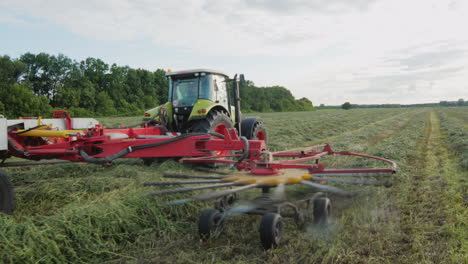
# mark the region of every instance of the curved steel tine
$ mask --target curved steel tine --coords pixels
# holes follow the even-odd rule
[[[254,188],[259,186],[259,184],[249,184],[251,185],[247,185],[232,189],[218,191],[214,192],[206,193],[198,195],[192,197],[193,200],[200,200],[198,201],[209,200],[219,198],[226,195],[237,192],[242,191],[249,189]]]
[[[271,198],[276,201],[279,201],[284,199],[285,195],[285,183],[281,183],[277,185],[277,186],[274,190]]]
[[[346,191],[343,190],[332,186],[314,183],[310,181],[301,181],[302,184],[312,187],[316,188],[323,191],[334,193],[345,196],[349,196],[353,195],[353,193]]]
[[[174,189],[157,191],[149,193],[148,195],[153,196],[155,196],[167,194],[180,193],[189,192],[197,190],[210,189],[224,187],[228,187],[233,186],[238,184],[236,183],[225,183],[221,184],[217,184],[201,186],[191,187],[182,188],[178,188]]]
[[[152,186],[171,185],[190,184],[194,184],[211,183],[221,183],[226,181],[222,180],[214,179],[216,180],[204,180],[186,181],[174,181],[156,182],[146,182],[142,184],[145,186]]]
[[[195,175],[179,174],[169,173],[165,173],[164,172],[163,177],[168,178],[186,178],[203,179],[221,179],[224,177],[217,176],[213,176]]]
[[[203,172],[216,174],[221,175],[230,175],[231,173],[232,172],[220,171],[212,169],[204,168],[197,167],[196,169],[195,167],[195,170]]]
[[[389,177],[394,175],[393,173],[389,172],[373,172],[369,173],[314,173],[314,176],[321,177]]]
[[[322,177],[315,177],[311,180],[316,181],[325,181],[336,182],[352,184],[358,184],[369,185],[380,186],[391,187],[392,185],[392,183],[388,182],[377,181],[369,180],[363,180],[345,179],[341,179]]]

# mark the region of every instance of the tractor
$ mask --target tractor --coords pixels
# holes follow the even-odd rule
[[[190,133],[193,132],[207,132],[222,133],[226,127],[229,129],[235,127],[239,135],[245,137],[250,140],[267,140],[267,134],[265,126],[256,117],[251,117],[241,120],[239,89],[239,81],[236,74],[233,79],[229,79],[228,75],[219,71],[206,69],[195,69],[175,72],[168,71],[166,74],[168,81],[168,102],[162,105],[149,110],[144,113],[143,121],[149,124],[161,124],[170,132]],[[229,89],[230,85],[234,89]]]

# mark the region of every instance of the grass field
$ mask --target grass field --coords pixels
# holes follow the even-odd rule
[[[205,242],[198,240],[197,221],[200,210],[210,207],[211,203],[193,203],[174,206],[163,206],[165,201],[185,197],[180,195],[156,198],[145,195],[152,188],[142,187],[144,181],[159,181],[163,172],[181,172],[192,173],[191,167],[170,160],[147,167],[139,160],[119,160],[109,168],[88,164],[64,164],[48,166],[24,167],[7,169],[16,187],[17,208],[13,216],[0,215],[0,262],[9,263],[468,263],[468,107],[452,108],[360,109],[346,111],[326,111],[258,114],[266,123],[269,133],[269,150],[280,150],[329,142],[335,150],[346,150],[384,157],[396,161],[401,169],[392,179],[394,186],[390,188],[361,186],[338,186],[359,193],[353,199],[330,196],[333,204],[332,223],[326,230],[311,226],[305,231],[297,229],[292,220],[286,220],[286,232],[281,245],[276,249],[265,251],[260,246],[258,231],[259,218],[254,216],[239,216],[229,222],[223,235]],[[339,167],[382,166],[378,163],[345,157],[330,159],[327,164]],[[101,118],[106,126],[137,123],[141,117]],[[314,191],[306,187],[288,187],[287,196],[300,196]]]

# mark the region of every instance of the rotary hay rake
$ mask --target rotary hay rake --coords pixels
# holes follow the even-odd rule
[[[202,239],[218,235],[229,217],[242,213],[262,215],[260,226],[260,236],[263,247],[267,249],[277,246],[280,242],[283,230],[283,217],[293,217],[299,225],[309,222],[322,225],[327,223],[331,208],[331,202],[326,193],[348,196],[352,193],[324,183],[338,183],[381,186],[388,187],[392,184],[386,181],[366,180],[365,177],[387,177],[396,172],[397,166],[393,161],[378,157],[345,151],[335,151],[327,144],[301,149],[277,152],[268,152],[265,140],[254,140],[239,136],[237,130],[225,128],[221,133],[185,133],[168,132],[164,126],[144,124],[138,128],[125,127],[112,129],[104,128],[93,119],[73,119],[64,111],[55,111],[55,119],[34,119],[8,120],[0,118],[0,158],[6,159],[11,156],[32,160],[52,159],[108,165],[118,158],[164,158],[171,157],[180,158],[181,163],[227,164],[238,172],[227,173],[217,172],[220,176],[210,176],[165,174],[164,177],[184,180],[144,183],[149,186],[184,185],[196,184],[196,186],[153,191],[150,195],[157,196],[211,189],[228,188],[199,194],[188,198],[169,202],[173,205],[193,201],[215,200],[214,208],[203,210],[199,218],[198,229]],[[386,168],[327,169],[319,160],[329,155],[339,155],[360,157],[381,161],[390,165]],[[13,208],[13,190],[6,174],[0,170],[0,211],[11,213]],[[299,184],[315,188],[319,192],[299,201],[289,201],[284,198],[284,190],[286,186]],[[260,188],[263,192],[258,198],[242,203],[237,203],[238,193],[255,188]],[[75,129],[79,126],[89,127],[86,129]],[[8,162],[1,166],[9,166]],[[10,164],[16,166],[22,164]],[[225,155],[219,153],[230,153]]]
[[[236,168],[239,172],[209,171],[220,176],[191,175],[167,173],[162,176],[166,178],[175,178],[180,180],[152,182],[145,182],[146,186],[199,185],[194,187],[185,187],[165,189],[151,192],[150,195],[157,196],[211,189],[228,188],[199,194],[183,199],[169,201],[167,205],[174,205],[188,202],[214,200],[214,208],[204,209],[199,216],[198,231],[201,239],[205,240],[211,237],[216,237],[223,231],[225,223],[230,217],[240,214],[262,215],[259,228],[261,244],[266,250],[275,247],[280,243],[283,233],[283,217],[292,217],[300,228],[310,223],[323,227],[327,225],[331,211],[331,202],[326,193],[349,197],[354,193],[329,185],[324,184],[328,182],[391,187],[391,182],[363,179],[361,177],[387,177],[396,172],[397,166],[393,161],[378,157],[345,151],[334,152],[328,144],[320,145],[304,149],[276,152],[272,153],[264,151],[257,157],[245,155],[249,150],[249,141],[243,141],[246,142],[243,154],[235,155],[192,158],[184,158],[180,162],[191,163],[215,163],[230,164],[232,168]],[[318,160],[329,155],[344,155],[361,157],[382,161],[391,165],[391,168],[355,169],[327,169]],[[309,186],[320,191],[304,199],[293,201],[285,199],[285,186],[299,184]],[[254,188],[260,188],[262,194],[254,199],[237,204],[238,193]],[[274,158],[283,158],[275,162]],[[305,164],[312,161],[316,164]]]

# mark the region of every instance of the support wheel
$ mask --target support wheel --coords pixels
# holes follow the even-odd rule
[[[0,169],[0,212],[2,212],[8,214],[12,214],[14,209],[14,204],[15,196],[13,186],[6,172]]]
[[[275,213],[268,213],[262,216],[259,230],[261,242],[264,249],[268,249],[273,248],[279,245],[281,239],[283,234],[283,226],[282,219],[280,215]]]
[[[198,227],[199,235],[202,240],[206,240],[211,237],[216,237],[221,233],[224,228],[224,218],[223,213],[215,209],[210,208],[203,210],[199,218]]]
[[[331,202],[329,198],[325,197],[319,197],[313,200],[314,207],[313,208],[313,214],[314,218],[313,223],[317,225],[321,225],[324,226],[328,225],[329,221],[329,217],[331,212]]]

